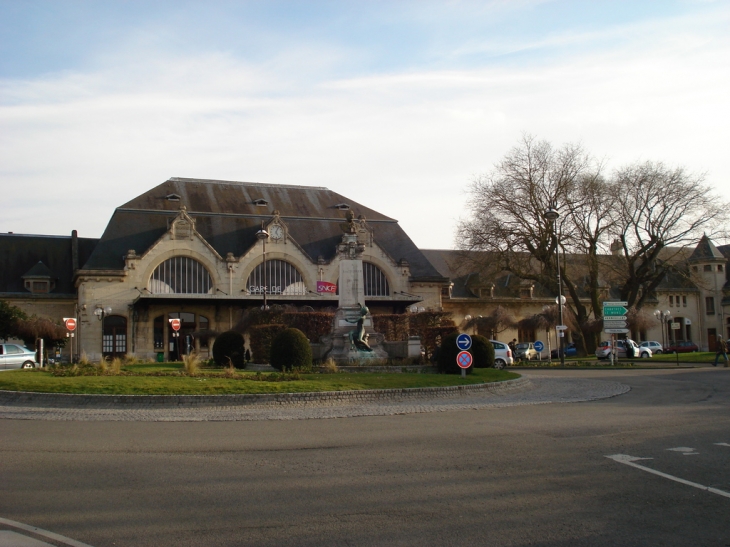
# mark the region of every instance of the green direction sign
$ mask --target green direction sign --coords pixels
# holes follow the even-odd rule
[[[604,317],[620,316],[624,316],[628,310],[623,306],[606,306],[604,303],[603,312]]]

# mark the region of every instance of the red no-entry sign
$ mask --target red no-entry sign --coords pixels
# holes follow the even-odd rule
[[[459,367],[463,369],[468,369],[472,364],[473,359],[471,353],[467,351],[461,351],[457,356],[456,360]]]
[[[64,318],[65,327],[66,327],[68,331],[73,332],[76,328],[77,323],[75,318]]]
[[[180,319],[176,318],[172,319],[169,319],[171,326],[174,331],[179,331],[181,327],[181,324]]]

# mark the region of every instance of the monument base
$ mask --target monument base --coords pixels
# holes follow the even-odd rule
[[[380,360],[386,360],[390,357],[383,346],[384,338],[382,334],[374,332],[371,318],[369,314],[362,318],[366,336],[366,342],[369,347],[370,351],[365,348],[359,348],[355,338],[357,327],[357,322],[360,318],[360,307],[340,307],[335,314],[332,334],[324,337],[320,340],[327,349],[324,354],[324,359],[333,358],[337,364],[350,364],[365,363]]]

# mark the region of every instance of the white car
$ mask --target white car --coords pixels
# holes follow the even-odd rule
[[[616,358],[627,358],[626,346],[627,342],[631,344],[633,348],[633,353],[635,358],[652,358],[652,351],[646,347],[640,347],[632,340],[616,340]],[[595,353],[595,354],[598,359],[608,359],[612,351],[611,341],[605,341],[600,343]]]
[[[663,353],[663,345],[656,341],[644,341],[639,344],[639,348],[648,348],[652,353],[657,355]]]
[[[494,340],[490,340],[495,350],[495,356],[494,369],[503,369],[507,366],[511,366],[514,362],[511,350],[507,344]]]
[[[0,344],[0,370],[24,368],[33,368],[38,364],[36,361],[35,352],[26,347],[15,344]]]

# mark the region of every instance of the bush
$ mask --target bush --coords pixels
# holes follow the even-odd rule
[[[461,351],[456,344],[456,340],[459,334],[458,332],[454,332],[443,337],[441,345],[436,352],[436,361],[438,372],[448,374],[461,374],[461,370],[456,361],[456,357]],[[472,372],[474,365],[465,370],[468,375]]]
[[[266,324],[262,325],[251,326],[249,330],[252,358],[257,363],[269,363],[271,350],[273,342],[277,335],[287,327],[282,324]]]
[[[495,353],[493,345],[485,336],[475,335],[472,338],[472,345],[469,351],[472,353],[473,359],[473,366],[476,368],[490,368],[494,366],[495,357]]]
[[[233,331],[226,331],[217,337],[214,343],[213,350],[213,357],[216,364],[220,366],[229,366],[231,362],[237,368],[244,368],[244,338],[240,333]]]
[[[312,368],[312,352],[310,344],[307,338],[302,331],[294,328],[288,328],[279,333],[275,338],[271,346],[270,359],[271,366],[280,371],[289,371],[295,368]]]

